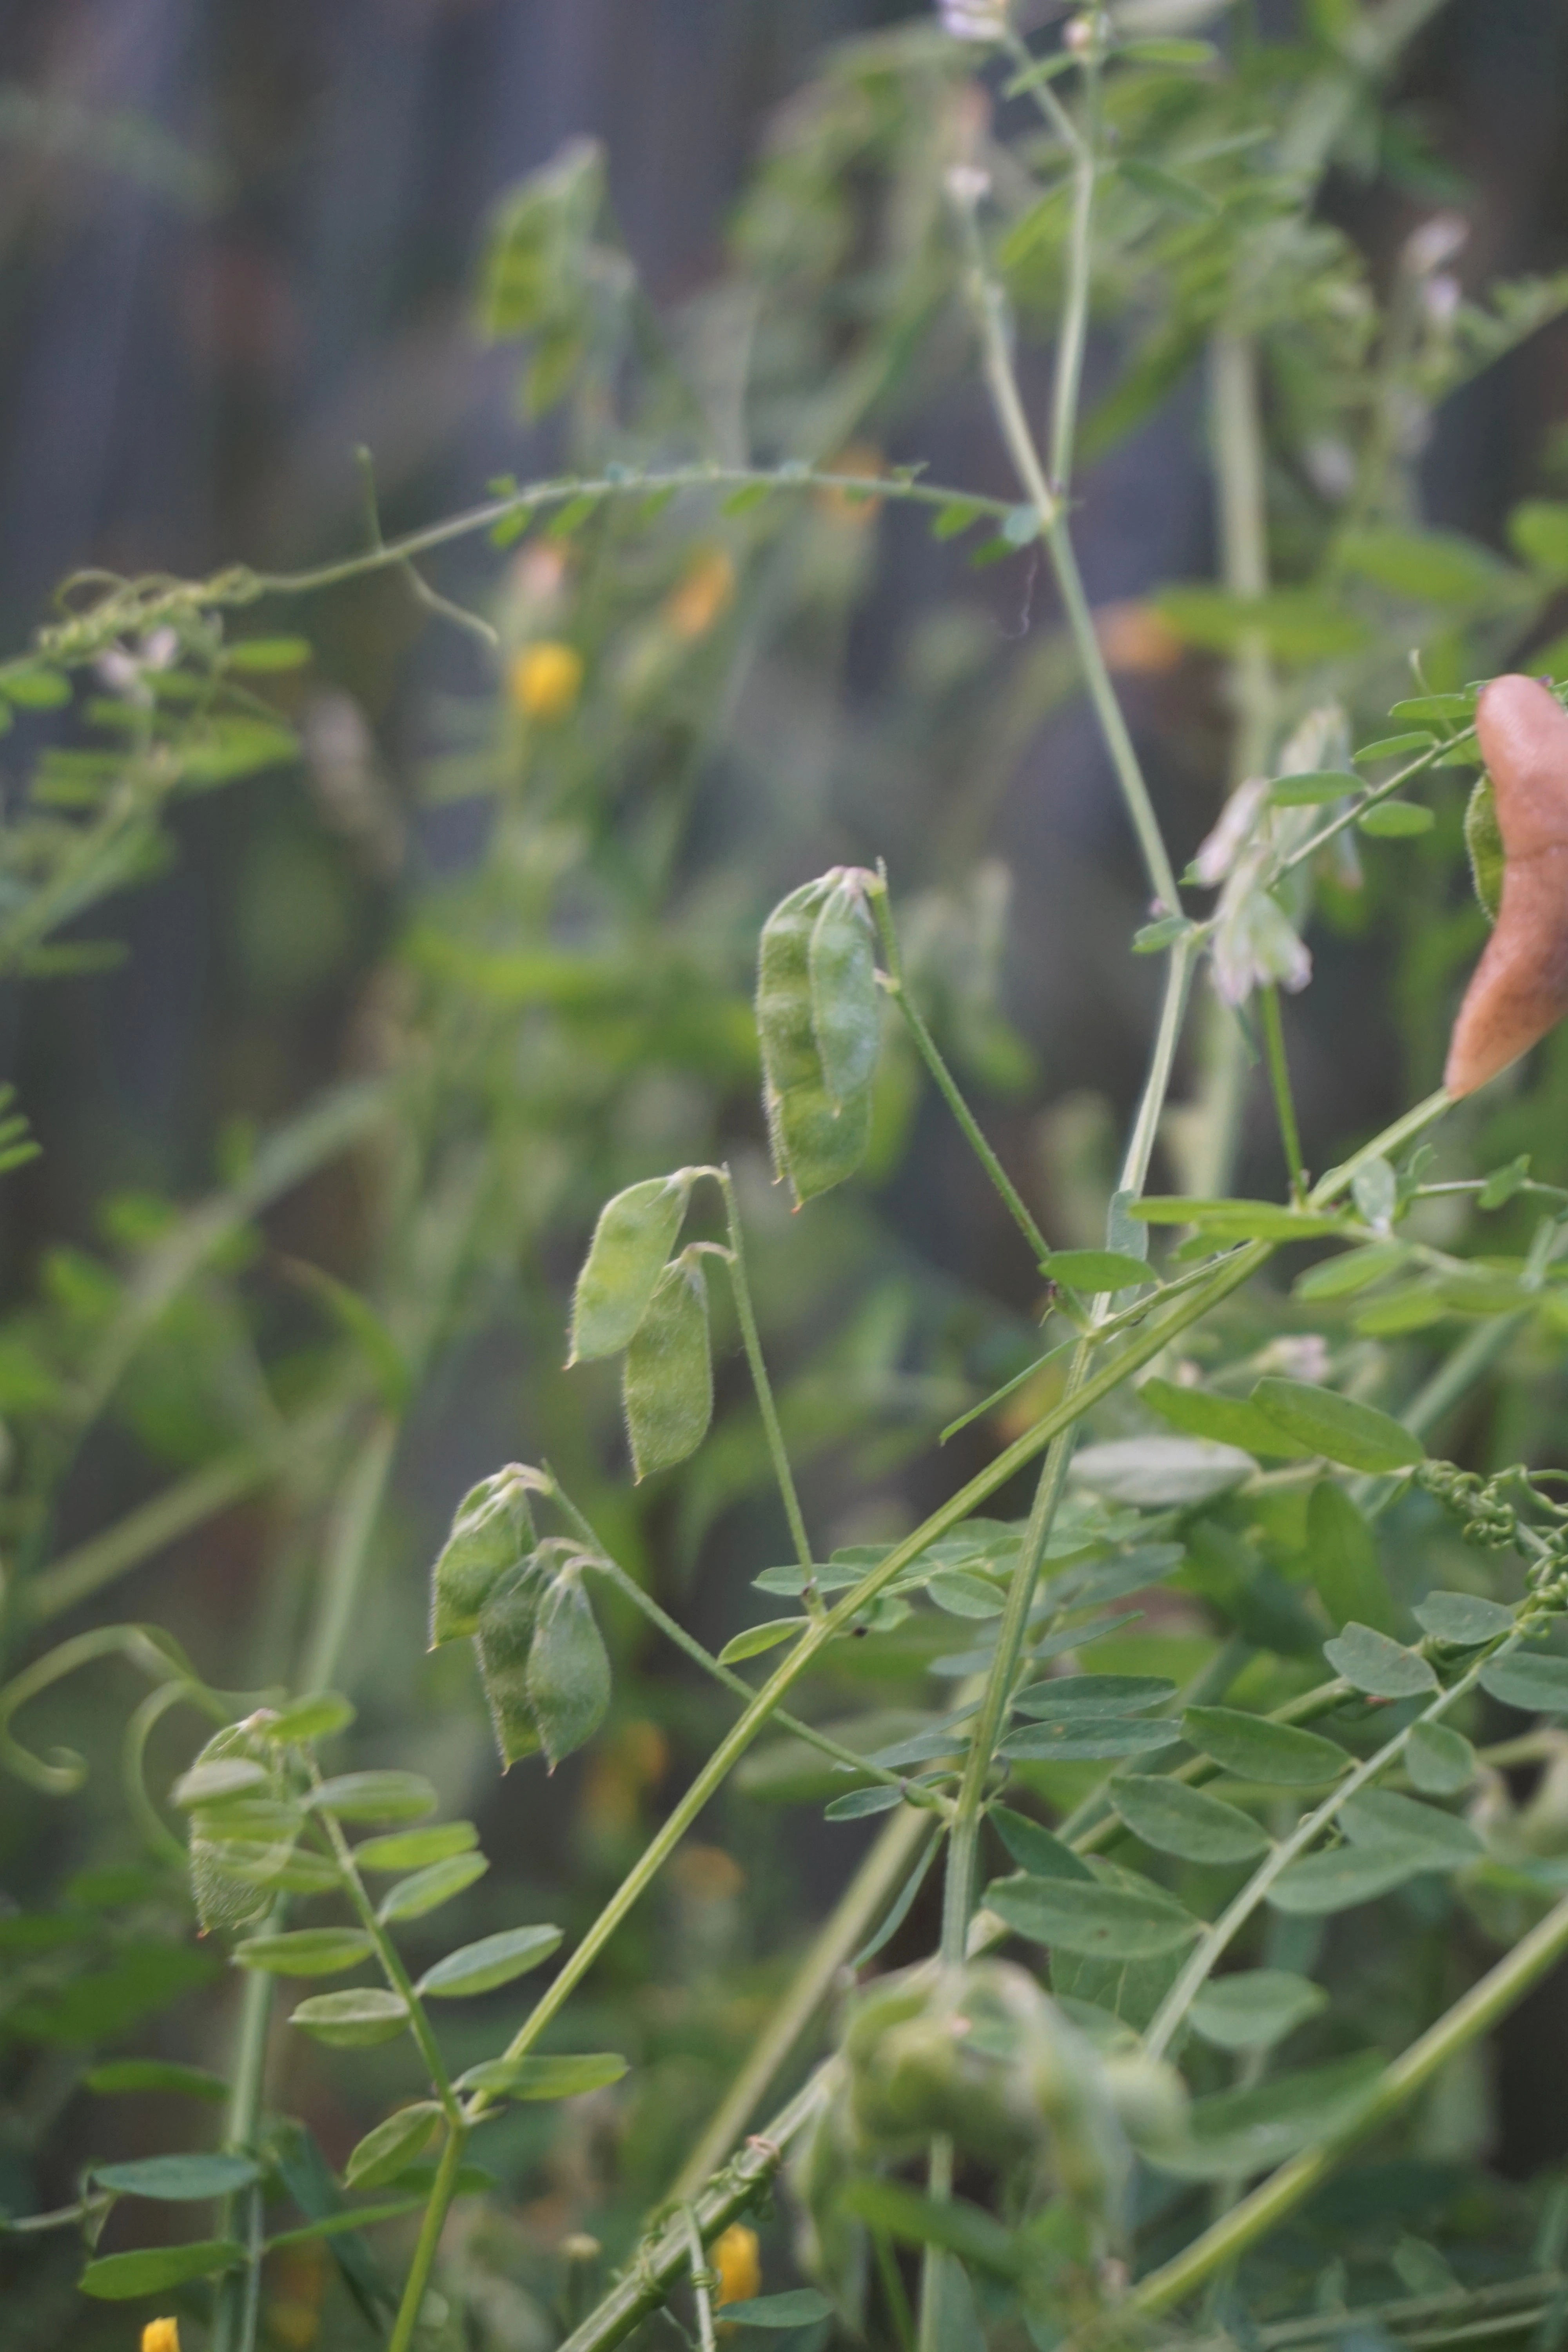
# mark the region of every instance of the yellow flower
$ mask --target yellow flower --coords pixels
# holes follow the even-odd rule
[[[515,703],[527,718],[553,724],[568,717],[577,703],[583,683],[584,663],[580,653],[561,640],[541,640],[524,647],[510,666],[510,688]]]
[[[149,2322],[143,2326],[141,2342],[141,2352],[180,2352],[178,2323],[175,2317],[159,2317]]]
[[[711,2263],[719,2276],[718,2305],[748,2300],[758,2294],[763,2284],[757,2233],[747,2225],[734,2222],[715,2241],[710,2250]]]
[[[735,588],[735,570],[730,555],[721,548],[701,551],[665,602],[665,615],[672,630],[681,637],[695,640],[707,633],[731,602]]]

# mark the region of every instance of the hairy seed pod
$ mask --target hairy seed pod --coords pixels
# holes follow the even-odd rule
[[[1443,1083],[1455,1098],[1469,1094],[1517,1060],[1568,1012],[1568,715],[1542,682],[1520,675],[1492,680],[1480,696],[1477,716],[1478,740],[1494,785],[1496,817],[1504,854],[1501,902],[1495,929],[1465,994],[1452,1035]]]
[[[696,1171],[684,1168],[665,1178],[646,1180],[618,1193],[603,1209],[574,1291],[569,1365],[620,1352],[633,1338],[647,1308],[685,1214]]]
[[[608,1707],[612,1686],[610,1664],[578,1567],[570,1563],[554,1577],[540,1601],[527,1665],[527,1700],[552,1773],[563,1757],[584,1744],[598,1727]]]
[[[664,1268],[639,1328],[627,1347],[623,1368],[623,1406],[637,1480],[678,1464],[694,1451],[705,1437],[711,1419],[713,1394],[707,1293],[700,1257],[688,1249]]]
[[[483,1608],[502,1576],[534,1550],[537,1539],[520,1466],[512,1464],[473,1487],[458,1505],[449,1535],[432,1570],[429,1645],[432,1649],[458,1637],[476,1633]]]

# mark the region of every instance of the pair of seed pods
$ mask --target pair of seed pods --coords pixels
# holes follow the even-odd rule
[[[1471,1093],[1514,1062],[1568,1013],[1568,716],[1547,686],[1534,678],[1512,674],[1494,679],[1480,695],[1476,719],[1479,747],[1493,783],[1497,823],[1504,855],[1500,903],[1494,929],[1468,988],[1454,1026],[1444,1076],[1445,1090],[1455,1099]]]

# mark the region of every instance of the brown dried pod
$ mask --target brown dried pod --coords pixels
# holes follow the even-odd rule
[[[1568,1013],[1568,716],[1549,688],[1537,679],[1517,675],[1496,678],[1482,691],[1477,711],[1478,742],[1494,786],[1497,820],[1505,856],[1500,908],[1495,929],[1465,994],[1452,1034],[1444,1078],[1446,1090],[1456,1098],[1468,1095],[1506,1068]]]

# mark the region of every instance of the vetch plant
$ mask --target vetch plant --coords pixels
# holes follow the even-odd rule
[[[581,147],[523,186],[498,215],[485,315],[522,343],[532,409],[572,397],[582,464],[289,578],[105,583],[0,677],[16,709],[65,708],[81,671],[120,687],[40,780],[4,845],[25,882],[0,905],[0,952],[21,973],[146,856],[175,793],[291,756],[285,720],[256,688],[307,650],[231,620],[264,595],[292,598],[385,570],[479,644],[500,638],[494,744],[451,760],[437,793],[480,775],[496,799],[493,840],[451,900],[412,918],[419,1020],[386,1074],[335,1093],[258,1149],[184,1221],[142,1215],[128,1274],[71,1261],[29,1330],[12,1623],[28,1643],[173,1537],[286,1472],[300,1488],[311,1568],[279,1619],[288,1674],[258,1691],[216,1689],[166,1634],[101,1622],[40,1649],[0,1692],[0,1761],[51,1800],[73,1795],[82,1759],[23,1743],[21,1713],[103,1659],[146,1676],[121,1760],[126,1804],[159,1867],[181,1861],[204,1944],[235,1971],[230,2064],[217,2077],[180,2061],[111,2056],[84,2077],[96,2093],[222,2105],[213,2144],[89,2165],[68,2208],[21,2214],[8,2234],[81,2234],[89,2299],[172,2302],[214,2352],[250,2352],[288,2329],[268,2315],[289,2262],[331,2263],[342,2326],[407,2352],[415,2344],[690,2340],[713,2352],[723,2329],[802,2345],[1091,2347],[1188,2327],[1284,2347],[1373,2332],[1412,2344],[1544,2329],[1564,2294],[1560,2198],[1495,2218],[1483,2264],[1451,2211],[1443,2251],[1397,2223],[1317,2290],[1313,2198],[1374,2142],[1415,2160],[1442,2143],[1422,2102],[1568,1951],[1558,1790],[1567,1712],[1568,1509],[1550,1462],[1450,1459],[1459,1411],[1508,1379],[1521,1395],[1552,1381],[1565,1313],[1567,1193],[1529,1159],[1477,1164],[1479,1129],[1425,1139],[1563,1011],[1563,693],[1510,672],[1466,683],[1464,668],[1501,669],[1563,575],[1563,510],[1525,509],[1518,565],[1409,522],[1412,415],[1562,306],[1560,286],[1502,289],[1490,309],[1431,296],[1451,232],[1408,249],[1388,310],[1314,209],[1419,8],[1316,11],[1299,51],[1200,37],[1221,9],[1135,5],[1084,11],[1032,50],[999,7],[856,48],[798,129],[744,229],[790,331],[756,362],[761,462],[668,455],[679,383],[617,421],[630,286],[604,222],[603,175]],[[771,531],[861,530],[875,502],[924,512],[942,542],[985,528],[978,561],[1037,555],[1143,865],[1136,952],[1164,961],[1145,1076],[1103,1206],[1103,1231],[1058,1244],[984,1132],[919,950],[920,920],[881,866],[837,865],[788,890],[756,925],[749,1016],[722,974],[660,931],[668,846],[616,807],[584,849],[586,798],[682,713]],[[875,1823],[836,1905],[672,2176],[604,2202],[616,2242],[563,2237],[549,2298],[527,2293],[453,2206],[485,2200],[487,2149],[546,2106],[563,2133],[636,2092],[636,2053],[584,2046],[606,2013],[651,2040],[647,2004],[616,1970],[692,1832],[733,1790]],[[552,1463],[506,1463],[454,1509],[428,1582],[432,1652],[469,1645],[504,1774],[497,1816],[584,1750],[606,1818],[627,1829],[598,1906],[538,1916],[391,1727],[352,1747],[361,1622],[379,1605],[377,1521],[413,1398],[499,1265],[602,1200],[568,1308],[541,1280]],[[752,1269],[807,1268],[826,1223],[884,1173],[878,1136],[924,1069],[1030,1255],[1011,1377],[977,1363],[954,1427],[986,1424],[968,1477],[897,1537],[833,1544],[801,1454],[861,1433],[853,1367],[795,1363],[789,1318]],[[1222,580],[1166,592],[1161,626],[1223,661],[1233,706],[1232,789],[1207,837],[1177,852],[1164,832],[1079,572],[1075,518],[1088,436],[1123,431],[1203,355],[1215,427]],[[1446,1082],[1314,1180],[1305,1161],[1279,997],[1310,977],[1307,937],[1445,825],[1458,846],[1447,772],[1486,765],[1468,820],[1481,900],[1498,919],[1456,1026]],[[233,1363],[246,1235],[263,1209],[326,1158],[374,1136],[391,1171],[375,1278],[358,1290],[308,1269],[329,1339],[312,1391],[247,1340],[266,1407],[121,1527],[50,1557],[50,1509],[82,1437],[136,1365]],[[770,1478],[795,1557],[754,1577],[755,1614],[715,1655],[648,1586],[646,1517],[738,1459]],[[919,467],[823,463],[909,353],[943,337],[973,359],[1016,482],[1012,499],[929,483]],[[616,1708],[637,1668],[626,1626],[678,1650],[718,1726],[679,1791],[644,1821]],[[778,380],[837,303],[852,165],[895,175],[900,265],[859,289],[876,332],[824,386]],[[733,1070],[738,1012],[761,1115],[715,1082],[710,1116],[622,1166],[595,1133],[642,1068]],[[377,2089],[377,2111],[334,2168],[302,2120],[276,2112],[293,2045]],[[528,538],[495,622],[453,611],[416,567],[466,534]],[[1264,1065],[1279,1131],[1278,1197],[1236,1190],[1236,1130],[1249,1053]],[[641,604],[592,642],[600,575],[564,610],[568,557],[594,534],[645,570]],[[144,2010],[27,1978],[20,2032],[128,2032]],[[1081,413],[1090,311],[1122,306],[1124,367],[1103,407]],[[598,1466],[587,1367],[618,1359],[627,1480]],[[1317,488],[1289,534],[1291,574],[1277,583],[1267,438]],[[165,1717],[193,1709],[212,1727],[165,1791],[151,1747]],[[743,1158],[763,1130],[792,1218],[774,1234],[753,1202]],[[1043,417],[1019,369],[1020,339],[1047,317],[1055,341]],[[18,1953],[72,1947],[71,1907],[14,1924]],[[136,2230],[132,2200],[200,2208],[186,2235]],[[656,535],[670,500],[736,553]],[[710,2041],[725,2004],[700,1976],[694,2001]]]

